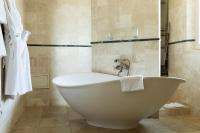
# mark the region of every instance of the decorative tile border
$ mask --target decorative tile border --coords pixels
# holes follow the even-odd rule
[[[194,39],[187,39],[179,41],[178,41],[167,43],[170,45],[178,44],[181,43],[190,42],[194,42],[196,40]]]
[[[142,39],[135,39],[119,40],[105,41],[101,41],[91,42],[91,44],[102,44],[111,43],[115,43],[130,42],[134,42],[149,41],[158,41],[161,39],[159,38],[146,38]],[[48,44],[47,45],[41,44],[28,44],[29,47],[93,47],[90,45],[62,45]]]
[[[93,47],[90,45],[55,45],[47,44],[49,45],[39,44],[29,44],[26,46],[33,47]]]
[[[145,38],[143,39],[131,39],[123,40],[119,40],[105,41],[101,41],[91,42],[91,44],[102,44],[111,43],[115,43],[128,42],[134,42],[147,41],[158,41],[161,39],[159,38]]]

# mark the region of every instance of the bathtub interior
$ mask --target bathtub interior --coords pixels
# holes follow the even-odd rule
[[[62,87],[74,87],[83,86],[87,85],[100,83],[113,81],[115,80],[119,80],[120,78],[121,77],[106,74],[96,73],[77,73],[73,74],[65,75],[54,78],[52,82],[56,85]]]

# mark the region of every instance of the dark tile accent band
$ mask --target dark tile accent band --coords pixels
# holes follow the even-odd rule
[[[194,39],[186,39],[188,40],[184,40],[173,42],[167,43],[170,45],[172,45],[186,42],[194,42],[196,40]]]
[[[107,41],[103,41],[91,42],[91,44],[96,44],[109,43],[114,43],[127,42],[133,42],[146,41],[157,41],[161,39],[159,38],[145,38],[143,39],[136,39],[122,40],[117,40]]]
[[[50,45],[36,44],[29,44],[26,46],[33,47],[93,47],[90,45]]]

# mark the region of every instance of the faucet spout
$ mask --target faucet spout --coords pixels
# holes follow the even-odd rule
[[[130,60],[128,59],[115,59],[114,62],[119,64],[114,68],[120,71],[118,73],[118,76],[121,75],[122,75],[122,74],[123,71],[127,71],[126,77],[127,76],[129,75],[130,65]]]

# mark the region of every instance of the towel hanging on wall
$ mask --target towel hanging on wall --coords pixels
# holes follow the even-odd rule
[[[5,8],[6,13],[7,23],[4,27],[5,27],[5,41],[7,53],[6,62],[6,72],[5,91],[5,95],[13,95],[11,96],[21,95],[26,93],[32,90],[31,76],[30,71],[30,67],[29,54],[26,41],[27,41],[28,37],[31,33],[27,31],[23,31],[23,26],[21,21],[21,17],[18,10],[17,9],[15,0],[4,0]]]
[[[0,0],[0,24],[6,24],[7,23],[5,9],[3,0]]]

